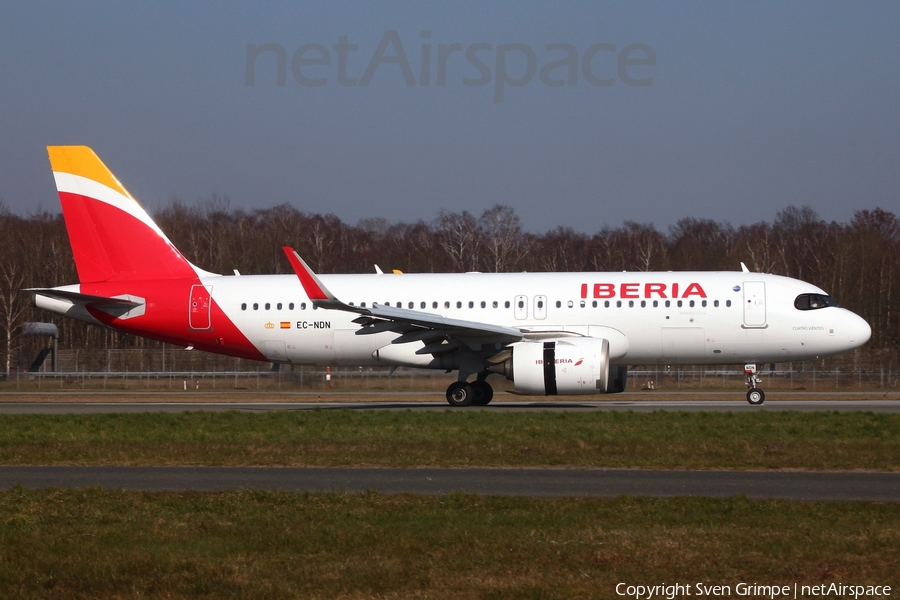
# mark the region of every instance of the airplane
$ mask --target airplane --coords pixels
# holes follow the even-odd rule
[[[628,364],[744,364],[748,403],[761,406],[766,399],[757,374],[758,364],[808,360],[845,353],[866,343],[872,333],[867,321],[838,305],[824,290],[797,279],[742,270],[730,272],[646,272],[383,274],[317,275],[292,247],[283,248],[294,275],[218,275],[190,263],[92,150],[84,146],[49,146],[48,151],[80,283],[30,290],[36,307],[90,323],[184,347],[261,361],[306,365],[400,366],[458,372],[457,379],[445,390],[450,406],[488,405],[495,393],[486,379],[495,373],[512,381],[514,393],[526,395],[614,394],[626,390]]]

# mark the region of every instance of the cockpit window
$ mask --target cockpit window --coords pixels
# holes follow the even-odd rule
[[[830,296],[818,294],[800,294],[795,300],[795,308],[799,310],[813,310],[828,307],[837,307],[838,305]]]

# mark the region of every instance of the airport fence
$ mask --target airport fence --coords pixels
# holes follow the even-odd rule
[[[262,366],[257,370],[107,371],[12,372],[0,384],[0,391],[79,390],[217,391],[254,390],[271,392],[284,391],[404,391],[443,392],[456,375],[437,371],[399,368],[393,372],[386,368],[337,368],[297,366],[274,370]],[[761,371],[760,375],[764,390],[819,391],[837,391],[898,390],[898,375],[886,369],[824,369],[812,368],[806,370],[786,369]],[[646,391],[709,390],[737,391],[745,389],[743,371],[738,369],[711,369],[707,367],[680,366],[676,368],[636,368],[629,371],[628,391]],[[489,380],[496,390],[513,390],[513,384],[496,375]]]
[[[307,391],[328,390],[443,391],[455,378],[455,373],[402,368],[396,369],[374,367],[354,368],[339,366],[328,367],[272,364],[174,347],[134,349],[60,350],[57,359],[57,372],[51,372],[49,358],[36,373],[17,367],[6,376],[0,373],[0,390],[22,390],[67,389],[100,390],[108,389],[194,391],[228,390]],[[876,356],[850,354],[825,360],[761,365],[762,387],[767,390],[861,391],[868,390],[895,390],[900,386],[900,368],[895,368],[889,360],[880,365]],[[741,368],[685,365],[639,365],[630,367],[628,390],[743,390],[745,379]],[[513,384],[493,375],[489,381],[499,391],[513,389]]]
[[[0,384],[0,391],[81,390],[186,391],[230,391],[253,390],[270,392],[285,391],[352,391],[356,390],[415,391],[444,390],[454,379],[444,373],[405,369],[392,373],[387,368],[333,370],[327,368],[296,366],[277,370],[265,369],[238,371],[139,371],[19,372],[10,373]]]

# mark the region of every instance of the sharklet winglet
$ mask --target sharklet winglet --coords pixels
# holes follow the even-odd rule
[[[284,251],[305,292],[315,306],[322,308],[340,310],[362,314],[371,314],[368,310],[348,305],[340,301],[331,293],[294,249],[288,246],[282,246]]]

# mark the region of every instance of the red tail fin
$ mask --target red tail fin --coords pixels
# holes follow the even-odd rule
[[[106,281],[193,278],[205,273],[195,267],[180,253],[141,207],[90,148],[83,146],[50,146],[48,150],[80,282],[87,283]]]

